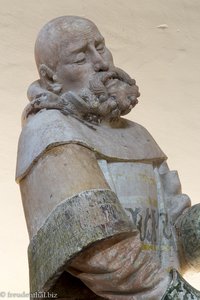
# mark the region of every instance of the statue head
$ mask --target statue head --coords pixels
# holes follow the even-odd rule
[[[88,85],[89,78],[97,72],[104,71],[108,71],[113,65],[113,61],[111,53],[105,46],[104,39],[97,28],[94,23],[84,18],[71,16],[64,16],[55,19],[46,24],[39,33],[35,46],[35,57],[40,76],[43,80],[50,80],[57,81],[62,84],[62,92],[72,90],[77,92]]]
[[[117,117],[128,112],[136,105],[139,94],[137,86],[135,84],[135,80],[131,79],[130,76],[120,69],[114,66],[112,55],[105,45],[105,40],[94,23],[82,17],[70,16],[64,16],[52,20],[45,25],[41,30],[38,35],[35,46],[35,57],[37,66],[40,76],[40,83],[43,88],[58,95],[62,95],[70,91],[77,94],[87,102],[93,102],[95,108],[90,110],[90,114],[95,114],[103,116],[110,114],[111,111],[115,111],[113,116]],[[122,95],[125,95],[126,98],[123,104]],[[128,89],[128,95],[125,94]]]

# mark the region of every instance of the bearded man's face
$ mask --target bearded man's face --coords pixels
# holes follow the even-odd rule
[[[89,80],[98,72],[102,72],[109,71],[113,66],[113,59],[110,51],[106,48],[105,44],[104,39],[100,33],[97,28],[92,22],[86,20],[81,23],[74,28],[71,33],[68,28],[68,31],[63,31],[62,38],[58,39],[57,43],[59,46],[58,54],[59,58],[58,63],[56,67],[55,73],[57,80],[62,86],[62,93],[69,91],[79,94],[82,89],[89,87]]]
[[[104,39],[94,23],[88,20],[84,19],[74,24],[70,28],[69,24],[67,30],[62,29],[54,42],[58,45],[58,62],[56,66],[54,77],[58,83],[62,86],[60,96],[66,95],[66,102],[70,98],[67,92],[71,92],[81,97],[85,102],[88,109],[87,113],[81,111],[81,106],[77,105],[77,101],[71,103],[74,112],[76,111],[82,117],[89,120],[116,119],[123,115],[127,114],[137,103],[137,97],[139,97],[138,87],[135,85],[135,81],[128,76],[124,71],[114,66],[111,52],[106,48]]]

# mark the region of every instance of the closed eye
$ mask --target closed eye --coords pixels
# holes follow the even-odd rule
[[[79,53],[76,58],[74,62],[76,64],[84,64],[86,61],[86,57],[84,53],[82,52],[83,53]]]
[[[85,60],[87,59],[84,58],[80,59],[74,62],[77,64],[83,64],[87,61]]]
[[[105,44],[106,43],[102,42],[96,45],[96,49],[99,53],[103,53],[105,50]]]

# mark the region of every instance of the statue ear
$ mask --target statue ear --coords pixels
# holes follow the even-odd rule
[[[57,94],[59,94],[62,88],[62,85],[57,82],[57,77],[54,71],[50,68],[44,64],[41,64],[39,68],[39,71],[40,77],[42,81],[48,90],[53,92]]]
[[[54,74],[53,70],[49,68],[49,67],[44,64],[41,64],[39,68],[39,72],[41,79],[42,79],[53,82],[53,78]]]

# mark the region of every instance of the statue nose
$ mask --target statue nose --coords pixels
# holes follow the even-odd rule
[[[94,68],[95,72],[106,71],[108,71],[109,67],[108,63],[107,63],[102,60],[100,61],[99,61],[94,64]]]
[[[109,63],[105,57],[103,56],[102,55],[95,47],[92,47],[91,50],[91,61],[93,65],[94,71],[97,72],[104,71],[108,71],[109,69]]]

